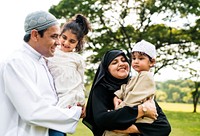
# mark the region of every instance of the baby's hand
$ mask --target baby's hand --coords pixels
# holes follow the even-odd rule
[[[122,100],[115,96],[113,100],[114,106],[116,110],[118,106],[122,101]]]

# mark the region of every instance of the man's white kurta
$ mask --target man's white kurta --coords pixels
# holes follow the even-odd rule
[[[23,48],[19,51],[14,54],[11,58],[1,65],[0,78],[0,106],[1,110],[0,115],[0,136],[48,136],[48,128],[54,129],[60,131],[69,133],[73,133],[79,120],[81,112],[81,107],[75,106],[69,109],[62,109],[55,106],[57,102],[57,97],[52,78],[48,71],[44,62],[44,58],[37,52],[31,47],[27,44],[24,44]]]

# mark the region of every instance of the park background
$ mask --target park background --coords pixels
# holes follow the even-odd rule
[[[156,67],[153,72],[155,73],[155,79],[157,83],[157,96],[156,98],[166,114],[172,126],[172,132],[169,136],[184,136],[188,135],[195,136],[200,135],[199,93],[200,81],[199,83],[200,67],[200,57],[199,53],[200,47],[200,0],[160,0],[120,0],[116,1],[112,0],[30,0],[8,0],[1,2],[0,8],[1,22],[0,20],[1,30],[0,36],[1,40],[0,60],[4,60],[17,49],[21,46],[24,33],[23,25],[25,16],[29,13],[36,10],[42,10],[49,11],[58,18],[61,24],[63,23],[77,13],[81,13],[87,16],[91,22],[93,31],[89,33],[88,42],[86,45],[85,52],[83,52],[87,63],[86,80],[86,87],[87,89],[86,96],[88,95],[90,86],[97,66],[103,54],[107,50],[115,48],[119,48],[125,51],[129,55],[130,51],[134,44],[142,39],[152,42],[156,46],[158,54]],[[80,121],[76,133],[72,136],[80,136],[91,135],[91,132]]]

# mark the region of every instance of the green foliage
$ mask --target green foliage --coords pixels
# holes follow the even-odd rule
[[[156,98],[157,101],[166,102],[186,103],[192,103],[192,92],[193,92],[195,88],[194,87],[194,82],[190,80],[183,80],[179,79],[181,80],[170,80],[163,82],[158,82],[156,83],[157,87]]]
[[[165,102],[167,99],[167,93],[163,91],[157,90],[156,93],[156,100],[160,102]]]
[[[199,0],[189,0],[191,1],[183,0],[161,0],[143,0],[145,1],[137,0],[123,0],[119,1],[107,0],[61,0],[59,4],[52,7],[48,10],[58,18],[66,19],[70,18],[76,14],[79,13],[83,14],[87,16],[92,25],[93,29],[92,33],[89,36],[86,51],[90,50],[94,53],[87,58],[87,62],[94,65],[100,61],[104,53],[108,50],[115,48],[122,49],[130,56],[130,51],[134,44],[142,39],[144,39],[156,45],[157,51],[157,63],[155,73],[159,73],[159,70],[171,64],[174,68],[178,61],[186,58],[189,56],[193,56],[197,57],[200,43],[200,30],[199,28],[200,24],[199,13],[200,15]],[[194,23],[182,24],[185,27],[178,27],[178,28],[168,25],[169,24],[174,22],[181,23],[181,21],[175,19],[187,18],[191,15],[195,17],[196,21]],[[87,83],[92,81],[88,79],[93,79],[94,73],[97,67],[93,67],[87,70],[86,74],[88,78]],[[195,48],[189,48],[192,44]],[[181,66],[185,68],[185,65]]]

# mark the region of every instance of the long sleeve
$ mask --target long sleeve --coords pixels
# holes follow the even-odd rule
[[[150,72],[144,71],[143,71],[136,77],[131,79],[129,83],[123,88],[122,88],[124,93],[123,94],[123,100],[118,107],[119,108],[123,107],[124,106],[134,106],[140,104],[145,101],[148,99],[146,98],[153,97],[156,89],[155,84],[153,77]]]
[[[127,86],[131,86],[128,88],[135,86],[134,85],[136,84],[138,76],[134,76],[136,77],[132,77],[131,80],[130,78],[127,84],[122,84],[119,90],[115,91],[114,93],[119,99],[124,100],[124,98],[127,94],[126,95],[127,91],[127,89],[126,91]],[[129,88],[129,91],[131,91],[132,91],[132,89],[132,88],[131,89],[131,90]]]
[[[27,124],[34,125],[46,128],[50,128],[64,132],[73,133],[78,122],[81,112],[81,108],[76,106],[69,109],[61,109],[55,106],[56,99],[55,93],[52,89],[48,82],[49,82],[47,76],[45,69],[37,62],[32,61],[27,58],[26,57],[26,61],[22,59],[16,59],[7,64],[4,68],[3,77],[4,81],[3,85],[4,85],[5,94],[6,94],[22,120],[26,122]]]
[[[125,88],[126,88],[127,84],[125,84],[121,85],[121,88],[114,93],[119,99],[123,100],[123,96]]]
[[[79,55],[80,56],[76,58],[80,58],[77,60],[79,61],[78,65],[77,70],[80,74],[82,79],[83,84],[84,82],[84,77],[85,67],[85,63],[82,57]]]
[[[125,106],[124,108],[117,110],[113,110],[113,105],[112,98],[110,98],[110,96],[114,96],[112,91],[110,94],[108,89],[107,91],[103,86],[99,86],[94,90],[92,102],[96,105],[91,106],[93,107],[93,114],[95,122],[99,128],[106,129],[104,130],[109,130],[120,129],[120,130],[128,128],[129,126],[133,124],[136,119],[138,113],[137,108],[138,107],[133,108]],[[109,109],[110,111],[107,110]]]
[[[155,100],[157,111],[159,116],[158,116],[157,120],[155,120],[152,124],[144,123],[137,123],[135,124],[139,130],[143,135],[144,136],[169,136],[169,135],[171,131],[171,127],[165,115],[160,107],[156,101]]]

